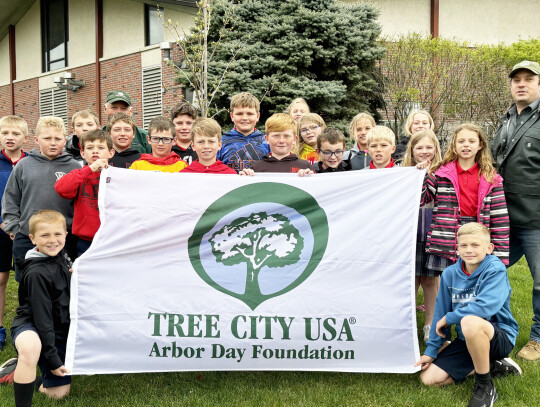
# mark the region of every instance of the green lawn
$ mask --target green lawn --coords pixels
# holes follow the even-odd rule
[[[466,406],[472,393],[473,380],[469,379],[465,383],[437,389],[423,387],[418,380],[418,374],[405,375],[291,372],[190,372],[177,373],[81,376],[74,376],[71,396],[65,401],[52,401],[37,393],[34,398],[34,405],[51,406],[207,406],[383,406]],[[540,398],[540,363],[518,361],[524,372],[524,377],[508,377],[494,380],[500,397],[497,406],[538,406]],[[532,316],[531,294],[532,282],[526,263],[524,259],[508,271],[513,289],[512,300],[512,310],[520,326],[520,334],[513,355],[527,342]],[[7,312],[6,325],[10,325],[17,302],[17,287],[12,274],[8,288]],[[0,406],[14,406],[12,386],[0,386]],[[9,343],[0,354],[2,361],[15,355],[14,347]],[[423,323],[424,314],[418,312],[419,336]]]

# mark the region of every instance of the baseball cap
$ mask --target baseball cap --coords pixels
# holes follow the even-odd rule
[[[515,65],[509,75],[509,78],[512,78],[515,73],[520,70],[525,69],[530,71],[537,75],[540,75],[540,66],[537,62],[525,60]]]
[[[131,99],[129,95],[125,92],[116,90],[109,93],[108,94],[106,99],[106,103],[113,103],[119,101],[126,103],[130,106],[132,105]]]

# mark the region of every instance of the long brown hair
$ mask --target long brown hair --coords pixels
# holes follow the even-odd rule
[[[475,157],[475,162],[478,163],[479,170],[479,174],[483,176],[486,181],[492,184],[496,173],[492,163],[493,162],[491,154],[488,146],[486,134],[482,128],[474,123],[463,123],[454,130],[451,141],[445,154],[442,161],[430,171],[430,173],[434,172],[439,168],[451,162],[458,160],[458,157],[456,147],[456,143],[457,135],[463,130],[469,130],[475,132],[478,136],[480,143],[480,148]]]

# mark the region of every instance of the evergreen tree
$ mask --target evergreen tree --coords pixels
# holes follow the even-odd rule
[[[212,8],[208,41],[210,54],[215,50],[208,68],[209,93],[219,81],[223,72],[227,72],[212,103],[210,114],[223,109],[228,109],[231,96],[239,92],[248,91],[262,99],[261,112],[261,123],[273,113],[283,112],[293,98],[302,97],[307,100],[312,111],[321,114],[325,120],[341,127],[359,112],[366,110],[374,111],[380,97],[377,93],[377,84],[374,73],[375,64],[384,54],[384,50],[376,41],[380,33],[380,27],[377,22],[378,10],[371,5],[359,3],[347,5],[335,0],[240,0],[234,3],[226,0],[217,0],[211,3]],[[215,117],[224,123],[230,123],[227,112],[223,111]],[[241,50],[234,59],[230,58],[240,47]],[[231,24],[231,13],[235,16]]]

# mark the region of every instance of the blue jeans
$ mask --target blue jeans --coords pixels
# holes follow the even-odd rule
[[[533,319],[533,323],[531,327],[530,340],[540,342],[540,229],[526,229],[515,227],[511,227],[510,234],[510,253],[509,266],[515,264],[524,254],[528,264],[533,280],[533,291],[532,295],[533,311],[534,315]]]

